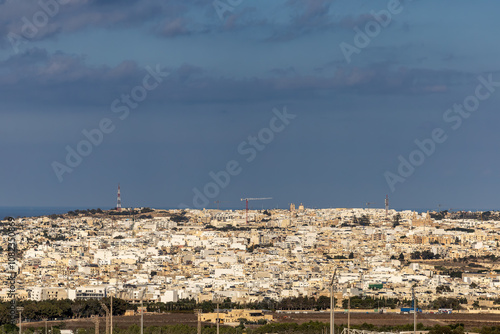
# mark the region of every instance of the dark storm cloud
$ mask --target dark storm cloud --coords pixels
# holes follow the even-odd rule
[[[356,27],[356,26],[360,26],[363,27],[366,23],[373,20],[373,16],[369,14],[364,14],[356,16],[352,16],[350,15],[345,17],[340,20],[339,25],[340,26],[347,29],[352,29]]]
[[[189,30],[187,20],[180,18],[175,19],[166,21],[157,27],[157,33],[164,37],[172,37],[189,34]]]
[[[220,22],[211,1],[191,0],[180,1],[172,0],[126,0],[122,1],[88,0],[72,0],[61,5],[57,0],[25,0],[23,1],[5,1],[0,12],[0,35],[4,36],[0,46],[9,46],[9,33],[13,33],[33,41],[43,40],[64,33],[72,33],[87,28],[119,29],[146,26],[158,37],[171,38],[193,34],[203,34],[261,28],[265,27],[268,35],[266,39],[270,41],[287,41],[309,33],[339,28],[348,28],[367,19],[369,15],[362,15],[355,18],[351,16],[337,18],[333,16],[331,7],[334,0],[287,0],[280,5],[280,10],[288,19],[279,23],[269,16],[263,8],[257,8],[250,2],[240,5],[227,15],[224,22]],[[47,8],[53,12],[45,23],[36,29],[36,34],[27,37],[27,22],[34,23],[37,13],[48,12]]]
[[[330,12],[330,8],[333,3],[333,0],[287,0],[286,5],[287,9],[290,10],[290,18],[289,22],[274,29],[274,33],[266,40],[270,42],[284,42],[289,41],[304,35],[319,31],[322,31],[334,28],[336,25]]]
[[[99,101],[103,102],[106,95],[114,93],[140,79],[140,71],[135,62],[125,61],[115,67],[101,66],[86,66],[85,57],[65,54],[60,52],[49,55],[46,51],[39,49],[31,49],[20,54],[15,55],[0,63],[0,70],[2,74],[0,78],[1,96],[4,101],[14,100],[23,101],[30,101],[35,105],[39,102],[46,102],[62,104],[91,104]]]
[[[330,8],[334,1],[335,0],[288,0],[287,5],[294,9],[295,13],[291,21],[293,25],[300,27],[314,27],[329,26],[332,20],[332,17],[330,12]]]
[[[43,1],[33,0],[26,0],[22,1],[7,1],[0,12],[0,34],[5,36],[3,46],[6,45],[8,33],[14,33],[21,36],[27,37],[26,31],[27,22],[34,23],[37,13],[49,13],[48,21],[38,27],[36,35],[28,37],[31,40],[42,40],[59,33],[74,32],[89,27],[100,27],[110,29],[139,26],[146,24],[153,20],[163,20],[164,35],[169,36],[178,31],[175,26],[180,18],[192,9],[192,5],[199,5],[199,1],[194,0],[181,2],[170,0],[128,0],[124,1],[82,0],[74,0],[61,4],[56,0],[47,0]]]
[[[389,66],[388,64],[376,64],[361,68],[339,67],[329,76],[299,74],[294,68],[271,69],[272,76],[257,78],[231,78],[209,74],[199,66],[185,64],[177,68],[168,68],[172,75],[157,89],[162,93],[154,94],[148,99],[154,102],[174,102],[178,103],[193,102],[249,101],[281,99],[309,99],[318,97],[326,91],[335,94],[354,92],[358,94],[414,94],[447,92],[451,87],[467,84],[474,81],[474,75],[449,70],[443,71]],[[134,86],[140,83],[147,72],[133,61],[124,61],[115,67],[105,66],[91,66],[86,63],[85,57],[60,53],[49,54],[43,49],[30,49],[25,52],[12,56],[0,63],[0,95],[4,101],[21,99],[35,103],[40,101],[63,104],[72,103],[83,105],[106,104],[117,96],[128,91]]]

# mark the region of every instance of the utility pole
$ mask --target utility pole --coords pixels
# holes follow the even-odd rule
[[[217,294],[215,294],[214,297],[214,302],[216,303],[217,307],[216,327],[217,331],[216,333],[219,334],[219,325],[220,321],[219,314],[219,304],[220,304],[222,300],[221,301],[221,296]]]
[[[348,298],[348,329],[347,327],[348,331],[347,334],[350,334],[350,303],[351,299],[349,298],[351,298],[350,293],[350,289],[349,287]]]
[[[113,295],[111,295],[110,304],[110,333],[113,334]]]
[[[335,305],[334,298],[334,280],[336,276],[337,267],[334,271],[330,285],[330,334],[334,334],[334,309]]]
[[[47,323],[48,319],[46,318],[44,319],[45,323],[45,334],[48,334],[47,325]]]
[[[414,313],[414,334],[416,334],[417,322],[417,302],[415,296],[415,286],[416,285],[412,286],[413,305]]]
[[[219,322],[220,324],[219,317],[219,302],[217,302],[217,313],[216,324],[217,334],[219,334]]]
[[[140,334],[143,334],[144,320],[144,311],[143,302],[145,290],[144,289],[141,298],[141,319]]]
[[[217,302],[217,313],[216,324],[217,334],[219,334],[220,319],[219,318],[219,299]]]
[[[197,334],[201,334],[201,311],[203,310],[199,309],[196,309],[194,310],[197,314]]]
[[[97,315],[93,315],[91,316],[93,323],[94,321],[95,327],[95,334],[99,334],[99,317]]]
[[[102,307],[105,311],[106,315],[105,322],[105,333],[108,334],[109,334],[110,322],[110,311],[108,307],[106,306],[102,300],[99,300]]]
[[[22,334],[22,311],[25,309],[22,307],[17,307],[17,311],[19,312],[19,334]]]

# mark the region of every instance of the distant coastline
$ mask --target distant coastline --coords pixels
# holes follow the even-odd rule
[[[0,207],[0,219],[3,219],[5,217],[15,217],[13,218],[22,217],[33,217],[49,215],[54,214],[62,214],[72,210],[79,209],[83,209],[82,207],[78,208],[72,207]]]
[[[7,217],[33,217],[44,216],[54,214],[63,214],[73,210],[97,209],[97,207],[32,207],[28,206],[24,207],[19,206],[17,207],[0,207],[0,219]],[[412,208],[390,208],[399,211],[408,210],[415,211],[420,213],[430,211],[437,211],[437,208],[432,209]],[[493,209],[473,209],[465,208],[463,209],[456,209],[452,211],[489,211],[487,210],[498,211]],[[244,208],[222,208],[221,206],[220,210],[244,210]],[[172,210],[177,208],[157,207],[151,207],[157,209]],[[108,210],[111,208],[104,206],[100,208],[104,210]],[[262,208],[249,208],[252,210],[259,210]],[[206,209],[214,210],[215,208],[211,207]],[[448,209],[442,208],[443,211]],[[279,209],[285,209],[284,207]],[[376,209],[382,209],[381,207]]]

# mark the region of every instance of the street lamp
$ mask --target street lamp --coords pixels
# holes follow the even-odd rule
[[[141,323],[140,334],[143,334],[144,324],[144,308],[143,304],[144,296],[146,292],[146,290],[145,288],[142,292],[141,301]]]
[[[351,297],[351,288],[352,286],[350,282],[349,287],[347,290],[348,294],[348,311],[347,328],[347,333],[350,334],[350,313],[351,305],[350,307]]]
[[[330,285],[330,334],[334,334],[334,305],[335,307],[334,298],[334,281],[336,274],[337,268],[336,268],[332,277],[332,279]]]
[[[113,295],[111,295],[110,302],[110,333],[113,334]]]
[[[413,306],[414,316],[414,334],[416,334],[417,324],[417,301],[415,297],[415,288],[417,285],[417,283],[415,283],[412,287]]]
[[[222,303],[222,296],[218,295],[219,294],[214,294],[213,300],[217,305],[217,309],[216,326],[217,332],[215,333],[219,334],[219,321],[220,323],[219,314],[219,304]]]
[[[113,297],[115,293],[115,290],[112,290],[110,293],[110,334],[113,334]]]
[[[19,313],[19,334],[22,334],[22,319],[21,315],[23,310],[24,310],[24,307],[18,307],[16,308]]]

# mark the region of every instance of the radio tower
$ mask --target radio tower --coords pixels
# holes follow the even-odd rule
[[[389,200],[388,195],[386,195],[385,204],[385,209],[386,221],[388,218],[388,214],[389,204]]]
[[[121,200],[120,185],[118,185],[117,200],[116,212],[117,211],[121,211]]]

